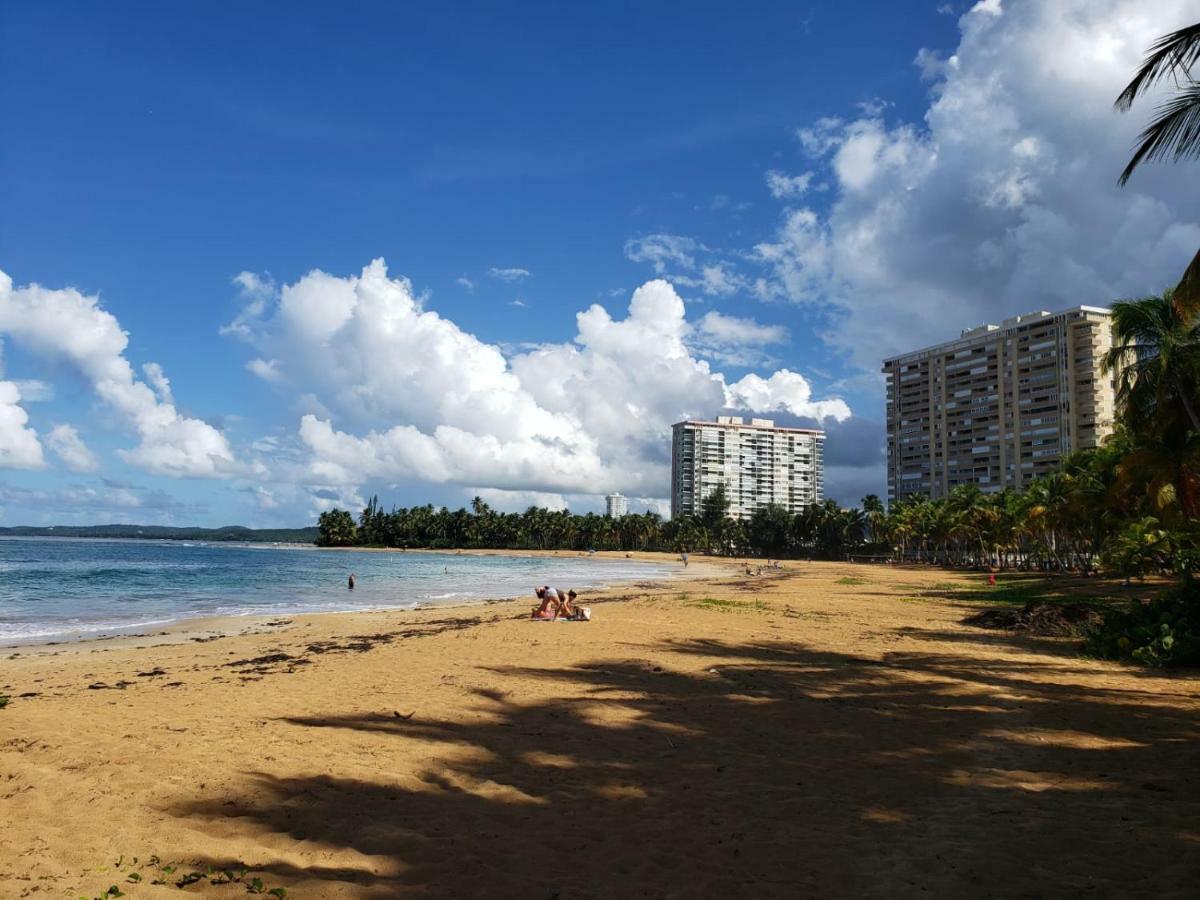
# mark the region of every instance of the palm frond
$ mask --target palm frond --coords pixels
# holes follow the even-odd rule
[[[1172,74],[1188,77],[1192,66],[1200,59],[1200,22],[1164,36],[1152,45],[1141,67],[1114,103],[1118,110],[1127,111],[1137,97],[1147,91],[1160,80]]]
[[[1200,157],[1200,82],[1193,82],[1168,101],[1158,107],[1156,117],[1139,136],[1135,152],[1119,179],[1119,185],[1124,186],[1140,163],[1170,156],[1176,161],[1188,158]]]

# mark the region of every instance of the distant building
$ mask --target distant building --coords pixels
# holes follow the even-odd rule
[[[823,443],[826,436],[822,430],[776,427],[772,420],[752,419],[746,424],[741,417],[720,416],[713,422],[688,420],[673,425],[672,484],[672,516],[701,513],[704,498],[723,485],[730,502],[730,515],[736,518],[749,518],[755,510],[775,503],[794,514],[823,500]]]
[[[625,516],[628,512],[628,499],[619,493],[614,493],[606,496],[606,513],[609,518],[619,518]]]
[[[1101,359],[1113,344],[1109,309],[1082,306],[1055,313],[1040,311],[964,331],[959,339],[885,360],[882,367],[887,380],[888,489],[891,502],[916,495],[944,497],[957,485],[974,484],[988,492],[1024,487],[1033,479],[1057,468],[1064,454],[1095,446],[1111,432],[1115,409],[1114,378],[1101,374]]]

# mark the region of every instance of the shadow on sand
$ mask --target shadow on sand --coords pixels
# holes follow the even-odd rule
[[[1015,896],[1193,895],[1200,872],[1200,794],[1195,707],[1168,692],[1078,686],[1079,662],[992,658],[982,665],[942,653],[892,653],[879,660],[811,650],[800,644],[691,641],[664,645],[668,661],[659,667],[642,660],[601,661],[570,668],[513,667],[485,672],[495,690],[477,690],[469,719],[460,722],[339,714],[285,720],[297,729],[352,731],[385,762],[370,780],[339,775],[339,760],[313,761],[328,773],[290,779],[245,772],[238,797],[180,803],[173,813],[200,820],[242,819],[239,827],[288,852],[255,867],[287,882],[297,896],[325,896],[339,887],[356,896],[579,898],[594,897]],[[537,680],[554,685],[554,699],[530,688]]]

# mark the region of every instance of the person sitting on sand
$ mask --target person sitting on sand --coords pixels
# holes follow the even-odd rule
[[[558,590],[547,585],[535,588],[535,594],[541,602],[539,606],[533,609],[532,618],[552,618],[557,616],[561,601],[561,595]]]

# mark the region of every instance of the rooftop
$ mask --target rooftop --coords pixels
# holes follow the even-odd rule
[[[773,420],[752,418],[748,424],[742,417],[734,416],[718,416],[716,421],[699,420],[689,419],[675,423],[673,427],[688,425],[728,428],[756,429],[813,435],[823,437],[826,433],[821,429],[811,429],[781,426],[776,426]]]
[[[1042,310],[1026,313],[1003,319],[1000,325],[986,324],[963,330],[959,338],[951,339],[918,349],[888,357],[883,360],[884,364],[928,353],[955,345],[968,345],[981,336],[999,335],[1044,319],[1058,317],[1080,312],[1111,315],[1111,308],[1080,305],[1053,312]]]

